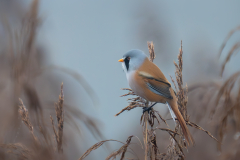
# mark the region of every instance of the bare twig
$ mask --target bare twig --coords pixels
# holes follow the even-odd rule
[[[210,132],[204,129],[200,126],[192,122],[187,121],[186,123],[190,126],[196,128],[205,132],[212,138],[218,142],[219,142]]]
[[[124,143],[119,141],[110,139],[111,140],[107,140],[101,141],[95,144],[86,151],[79,159],[80,160],[82,160],[86,157],[94,150],[95,150],[101,146],[106,142],[111,141],[116,141],[124,144]]]
[[[121,154],[121,156],[120,160],[123,160],[125,156],[125,154],[129,145],[130,145],[131,140],[133,136],[129,136],[126,142],[126,144],[124,144],[121,148],[114,152],[109,155],[106,159],[107,160],[116,159],[116,155],[117,156]]]

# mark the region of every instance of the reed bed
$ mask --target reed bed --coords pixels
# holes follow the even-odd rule
[[[83,126],[86,126],[89,132],[98,139],[102,139],[102,135],[98,121],[82,112],[79,108],[80,105],[75,106],[69,105],[67,101],[64,101],[63,83],[60,88],[62,78],[63,80],[70,76],[76,80],[83,88],[95,104],[97,102],[96,95],[83,77],[76,72],[66,68],[48,65],[47,60],[47,56],[43,48],[38,45],[37,38],[38,28],[42,21],[38,14],[39,0],[33,0],[28,10],[21,15],[16,17],[20,18],[13,22],[8,16],[3,14],[0,18],[0,23],[2,24],[4,33],[3,44],[1,44],[0,65],[1,82],[0,83],[0,103],[1,101],[0,114],[0,159],[23,160],[27,159],[31,160],[53,159],[70,159],[68,154],[70,150],[67,147],[77,148],[78,144],[73,141],[73,137],[78,137],[83,140],[85,138]],[[55,76],[57,71],[63,72],[65,74]],[[55,94],[60,91],[59,97]],[[76,154],[71,149],[71,153]]]
[[[144,153],[145,151],[144,158],[139,158],[146,160],[150,159],[151,160],[162,159],[166,160],[179,159],[185,159],[185,155],[184,150],[186,151],[188,147],[183,135],[180,125],[176,118],[176,125],[174,130],[170,129],[166,119],[163,118],[157,110],[151,109],[149,113],[147,111],[141,115],[140,122],[142,125],[142,134],[144,145]],[[205,132],[205,133],[218,142],[218,141],[211,133],[195,123],[189,121],[189,116],[187,110],[188,95],[187,97],[188,88],[187,85],[183,87],[182,75],[183,63],[182,54],[183,56],[182,43],[181,41],[181,47],[179,51],[178,60],[178,65],[175,61],[174,63],[176,70],[175,72],[176,80],[171,77],[173,83],[175,87],[175,93],[177,97],[179,109],[185,120],[186,124],[192,127]],[[123,88],[123,90],[127,90],[129,92],[121,96],[123,97],[131,95],[136,97],[128,99],[130,104],[114,116],[118,116],[125,111],[130,111],[135,108],[140,107],[147,107],[152,105],[152,103],[147,101],[142,98],[137,96],[131,89],[127,88]],[[170,137],[169,138],[169,143],[168,147],[167,152],[161,152],[157,144],[158,138],[156,132],[159,130],[164,131],[168,133]],[[118,150],[114,152],[114,158],[111,153],[106,159],[116,159],[117,154],[121,157],[120,160],[123,160],[125,156],[125,152],[127,151],[128,147],[131,143],[130,143],[132,136],[130,136],[125,144]],[[156,56],[154,51],[154,47],[153,42],[148,42],[149,58],[152,62]],[[100,147],[103,143],[100,142],[101,145],[99,146],[98,143],[94,145],[88,150],[84,154],[79,160],[83,159],[92,151]],[[168,128],[160,127],[160,121],[164,122]],[[94,146],[98,146],[97,148]],[[154,123],[157,122],[157,124]]]
[[[76,72],[59,66],[45,65],[45,57],[44,52],[37,44],[36,40],[38,28],[42,21],[38,14],[39,0],[33,0],[29,9],[23,16],[18,25],[13,25],[7,17],[1,16],[1,22],[4,27],[6,34],[4,47],[1,51],[0,58],[0,71],[2,79],[0,82],[1,104],[0,111],[0,159],[40,160],[45,159],[69,159],[67,153],[78,146],[71,141],[76,133],[86,145],[90,146],[82,133],[82,128],[78,121],[88,129],[91,134],[101,140],[84,152],[82,150],[77,153],[77,159],[82,160],[87,159],[89,154],[102,146],[106,143],[120,143],[121,147],[110,152],[105,160],[121,159],[138,160],[159,160],[192,159],[196,160],[201,159],[219,159],[223,160],[232,159],[232,160],[239,159],[240,153],[240,145],[239,141],[240,133],[240,85],[239,81],[240,71],[236,72],[219,83],[216,79],[209,82],[200,83],[188,86],[183,83],[183,53],[182,42],[179,50],[178,59],[178,63],[174,62],[175,70],[175,77],[170,77],[172,81],[178,101],[178,107],[195,140],[195,146],[188,146],[185,140],[177,119],[174,127],[168,123],[174,119],[168,119],[165,115],[154,109],[139,116],[141,131],[138,135],[134,135],[126,136],[126,142],[111,139],[103,140],[102,129],[97,120],[87,115],[78,108],[68,104],[67,97],[64,93],[63,82],[60,86],[59,76],[50,82],[44,74],[56,70],[65,73],[66,76],[70,76],[82,85],[87,94],[91,97],[94,104],[98,101],[94,92],[83,77]],[[153,104],[139,97],[130,88],[122,88],[128,92],[121,97],[131,96],[128,100],[129,105],[118,112],[115,116],[120,116],[128,110],[131,119],[132,110],[136,108],[143,108]],[[221,67],[221,71],[220,75],[222,76],[232,56],[240,51],[240,43],[236,42],[229,51]],[[220,49],[219,56],[220,56],[232,35],[239,31],[240,27],[235,27],[227,36]],[[148,41],[149,59],[153,62],[156,56],[153,43]],[[55,96],[51,100],[43,98],[42,94],[47,94],[52,91],[57,94],[60,91],[59,97]],[[42,90],[42,84],[52,86],[58,87],[47,90]],[[42,81],[41,85],[36,81]]]

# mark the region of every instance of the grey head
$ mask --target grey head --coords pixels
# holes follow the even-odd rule
[[[136,70],[139,68],[147,57],[145,53],[143,51],[136,49],[132,50],[131,50],[127,52],[127,53],[123,55],[124,62],[122,63],[123,69],[125,72],[126,73]]]

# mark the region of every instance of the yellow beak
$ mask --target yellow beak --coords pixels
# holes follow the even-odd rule
[[[118,61],[120,62],[124,62],[124,59],[119,59]]]

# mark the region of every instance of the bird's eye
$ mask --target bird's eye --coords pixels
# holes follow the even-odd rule
[[[130,57],[127,57],[128,60],[130,60]]]

